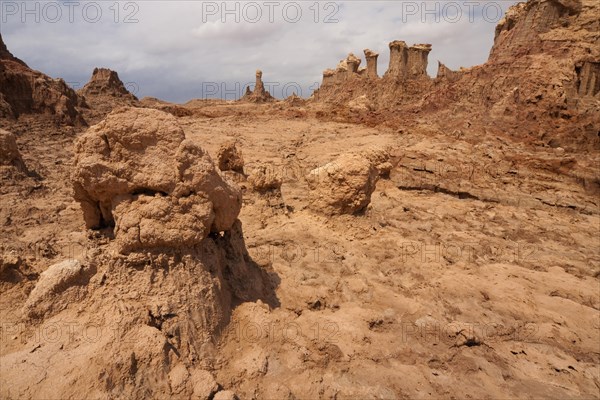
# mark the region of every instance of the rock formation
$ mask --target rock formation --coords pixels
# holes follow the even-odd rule
[[[306,100],[300,97],[294,92],[289,96],[285,99],[285,103],[290,106],[296,107],[298,106],[302,106],[306,105]]]
[[[5,130],[0,129],[0,165],[5,166],[10,166],[15,168],[21,171],[26,171],[25,165],[21,157],[21,155],[18,149],[15,136],[11,133]]]
[[[385,74],[385,77],[390,77],[394,78],[399,79],[406,77],[406,73],[408,60],[408,47],[404,41],[395,40],[389,43],[390,55],[389,61],[389,65],[388,69]]]
[[[279,173],[265,165],[260,165],[253,168],[248,177],[248,181],[252,186],[253,190],[260,193],[275,192],[279,191],[281,187],[282,183],[282,179]]]
[[[323,82],[319,89],[315,90],[310,98],[314,100],[327,103],[335,107],[341,107],[354,118],[363,119],[362,115],[402,104],[415,104],[430,90],[435,82],[426,73],[428,55],[431,49],[431,45],[415,45],[409,48],[404,41],[394,41],[389,44],[390,52],[390,66],[381,79],[378,75],[377,68],[378,53],[368,49],[363,50],[367,61],[366,68],[357,68],[357,58],[352,53],[345,59],[340,61],[335,70],[328,69],[323,72]]]
[[[416,78],[424,76],[427,76],[428,56],[431,50],[431,44],[420,44],[409,47],[408,52],[407,71],[409,78]]]
[[[252,92],[249,87],[246,87],[245,95],[241,98],[242,101],[246,101],[256,103],[260,103],[274,101],[274,99],[268,91],[266,91],[262,80],[262,71],[257,69],[256,74],[255,86]]]
[[[334,161],[319,167],[310,172],[306,178],[310,190],[309,195],[309,207],[316,212],[326,215],[353,214],[359,213],[367,207],[371,200],[371,195],[379,178],[388,174],[391,167],[388,150],[376,149],[370,149],[360,153],[342,155]]]
[[[372,78],[378,78],[377,65],[377,60],[379,55],[380,54],[369,49],[365,49],[364,52],[367,64],[367,68],[366,71],[367,77]]]
[[[15,57],[9,52],[0,34],[0,117],[15,118],[25,114],[42,114],[46,115],[56,122],[71,125],[86,125],[79,109],[87,107],[83,99],[78,96],[62,79],[53,79],[42,73],[31,69],[22,61]]]
[[[460,73],[456,71],[454,71],[450,69],[442,63],[443,62],[438,61],[438,70],[437,74],[436,79],[440,80],[449,81],[453,81],[457,79],[460,75]]]
[[[70,287],[79,284],[85,284],[90,277],[91,269],[87,266],[82,265],[78,260],[67,260],[48,267],[41,275],[23,307],[23,311],[26,316],[30,318],[34,317],[47,316],[49,312],[56,312],[59,306],[55,301],[58,294]]]
[[[106,68],[95,68],[90,80],[78,93],[87,97],[92,97],[100,95],[105,95],[132,100],[138,100],[135,96],[129,92],[119,77],[117,72],[111,70]]]
[[[348,66],[347,59],[343,59],[338,63],[335,69],[335,75],[334,82],[339,83],[341,83],[345,81],[348,77]]]
[[[554,146],[581,147],[594,146],[600,130],[600,86],[597,79],[600,74],[600,23],[598,19],[597,4],[589,0],[531,0],[526,3],[520,3],[510,8],[505,17],[497,26],[494,43],[488,60],[484,65],[457,72],[454,80],[440,87],[424,99],[423,107],[441,109],[458,100],[466,107],[488,119],[496,126],[516,120],[529,131],[530,138]]]
[[[128,91],[116,72],[106,68],[95,68],[93,72],[90,80],[83,88],[78,91],[79,95],[84,97],[91,108],[86,114],[86,119],[92,123],[96,123],[103,118],[114,109],[123,106],[139,106],[138,98]]]
[[[396,79],[412,79],[427,76],[428,55],[431,50],[431,44],[419,44],[408,47],[404,41],[394,41],[389,44],[390,52],[390,60],[388,70],[384,76]]]
[[[332,84],[336,81],[335,80],[336,71],[332,69],[327,69],[323,71],[323,76],[322,85],[324,86]]]
[[[78,139],[75,145],[75,167],[73,179],[76,200],[80,202],[87,228],[113,227],[121,252],[130,252],[138,249],[194,247],[212,232],[221,232],[230,230],[241,208],[241,193],[221,178],[208,154],[199,147],[188,140],[172,115],[153,109],[120,108],[114,111],[102,122],[92,127]]]
[[[349,78],[353,77],[354,75],[358,73],[358,69],[361,62],[361,60],[352,53],[350,53],[346,59],[346,61],[348,77]]]
[[[217,160],[218,166],[221,171],[232,171],[240,173],[244,173],[244,162],[241,150],[238,149],[234,141],[230,141],[223,144],[220,148],[217,155]]]
[[[362,101],[365,94],[374,107],[364,108],[351,107],[350,112],[393,111],[397,107],[414,105],[421,112],[444,114],[431,117],[442,126],[453,120],[459,120],[463,116],[452,112],[460,103],[460,109],[468,109],[478,122],[498,130],[504,121],[527,121],[526,138],[553,146],[595,147],[600,129],[600,25],[597,6],[593,0],[530,0],[511,7],[497,27],[494,42],[488,61],[484,65],[453,71],[439,62],[437,79],[430,79],[426,72],[431,44],[419,44],[409,47],[404,41],[393,41],[389,44],[390,52],[389,68],[382,79],[346,79],[348,75],[373,78],[369,62],[372,53],[364,52],[367,59],[367,73],[351,74],[346,60],[338,66],[336,72],[327,69],[323,75],[323,83],[313,96],[315,100],[338,106],[348,107]]]

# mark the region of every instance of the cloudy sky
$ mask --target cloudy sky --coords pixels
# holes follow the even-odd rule
[[[364,58],[363,49],[368,48],[379,52],[379,74],[386,72],[389,57],[388,42],[401,39],[409,43],[430,43],[434,46],[429,58],[429,76],[435,76],[439,59],[452,69],[484,63],[493,42],[494,28],[510,5],[518,2],[510,0],[492,1],[370,1],[361,0],[343,1],[173,1],[154,0],[138,1],[0,1],[0,31],[10,51],[34,68],[56,77],[61,77],[78,89],[88,80],[94,67],[106,67],[116,70],[127,85],[138,97],[151,96],[182,103],[193,98],[237,98],[248,83],[253,83],[255,69],[261,68],[266,86],[278,98],[295,91],[306,98],[320,82],[323,70],[334,66],[351,51]]]

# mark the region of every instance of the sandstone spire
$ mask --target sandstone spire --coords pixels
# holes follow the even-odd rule
[[[405,75],[406,67],[408,60],[408,48],[405,42],[396,40],[389,43],[390,53],[389,67],[385,75],[394,78],[403,78]]]
[[[367,69],[366,71],[367,77],[372,78],[376,78],[378,77],[377,68],[377,60],[379,55],[380,54],[369,49],[365,49],[364,52],[367,64]]]
[[[350,77],[358,72],[358,68],[361,62],[360,58],[356,57],[353,53],[350,53],[346,59],[347,70],[347,74],[349,78]]]
[[[431,50],[431,44],[417,44],[408,48],[408,59],[407,68],[408,76],[412,78],[419,77],[428,75],[426,71],[428,63],[428,55]]]
[[[267,90],[266,92],[262,79],[262,74],[263,74],[261,70],[256,70],[255,79],[255,87],[252,92],[247,86],[245,94],[240,100],[258,103],[273,101],[274,99]]]
[[[332,69],[327,69],[323,71],[323,80],[322,85],[329,85],[335,82],[335,77],[336,71]]]

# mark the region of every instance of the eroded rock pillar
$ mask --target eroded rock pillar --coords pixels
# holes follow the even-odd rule
[[[379,55],[380,54],[369,49],[365,49],[364,52],[366,60],[367,65],[366,69],[366,73],[367,77],[372,78],[378,78],[377,67],[377,60]]]
[[[408,76],[412,78],[423,76],[428,74],[426,71],[428,63],[428,55],[431,50],[431,44],[417,44],[408,48],[408,57],[407,68]]]
[[[389,44],[390,52],[390,57],[389,66],[387,71],[385,75],[395,78],[402,78],[406,76],[406,69],[408,58],[408,47],[404,41],[394,41]]]

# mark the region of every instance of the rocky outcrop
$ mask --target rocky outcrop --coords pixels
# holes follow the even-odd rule
[[[342,155],[334,161],[319,167],[310,172],[306,178],[309,189],[309,208],[316,212],[326,215],[355,214],[360,212],[368,206],[371,200],[371,196],[380,177],[388,174],[391,169],[389,162],[389,154],[387,150],[377,149],[371,149],[357,154],[350,154]]]
[[[70,125],[86,125],[80,109],[87,107],[85,101],[81,98],[61,79],[53,79],[42,73],[31,69],[22,61],[15,57],[9,52],[0,34],[0,116],[7,118],[16,118],[25,114],[44,114],[59,123]]]
[[[548,36],[544,37],[548,33],[556,29],[566,34],[570,24],[573,29],[574,18],[581,17],[584,9],[592,6],[590,0],[531,0],[511,6],[505,16],[498,24],[495,31],[494,45],[491,50],[489,61],[494,62],[502,60],[508,60],[514,57],[544,53],[564,47],[564,41],[556,42]],[[570,37],[562,37],[570,43],[578,40],[571,33]],[[581,19],[582,27],[594,29],[593,25],[586,26]],[[596,24],[598,24],[596,11]]]
[[[346,57],[345,63],[347,66],[347,70],[348,78],[350,78],[354,76],[354,75],[358,73],[358,69],[361,62],[361,60],[352,53],[350,53],[347,58]]]
[[[90,80],[78,93],[87,97],[85,98],[103,95],[121,98],[121,99],[138,100],[135,96],[129,92],[119,77],[117,72],[106,68],[95,68]]]
[[[116,109],[103,120],[78,137],[75,144],[72,176],[76,200],[80,202],[87,226],[102,227],[84,253],[72,254],[79,259],[52,265],[40,274],[23,274],[29,288],[37,280],[23,308],[24,319],[14,318],[12,322],[26,323],[28,329],[42,329],[58,321],[68,321],[70,327],[85,329],[85,334],[94,332],[91,341],[46,335],[22,336],[24,353],[3,354],[1,365],[2,389],[9,381],[17,387],[30,384],[32,377],[42,385],[32,389],[36,396],[87,398],[95,397],[211,399],[223,388],[214,374],[218,359],[215,343],[227,328],[233,308],[243,302],[260,300],[275,306],[277,302],[268,272],[253,261],[246,249],[241,222],[237,218],[241,205],[240,191],[224,180],[205,150],[186,138],[175,117],[159,110],[129,107]],[[22,263],[17,257],[0,256],[0,286],[17,279]],[[52,362],[54,367],[46,367],[49,353],[69,362]],[[43,365],[43,380],[30,365]],[[3,389],[2,397],[12,396]],[[69,376],[68,382],[57,377]],[[29,369],[26,376],[21,368]]]
[[[67,339],[50,335],[23,336],[23,357],[2,357],[2,389],[7,381],[20,385],[37,375],[37,369],[25,377],[19,366],[39,365],[48,359],[44,349],[57,349],[65,362],[56,363],[54,368],[44,368],[44,374],[53,384],[34,388],[38,396],[51,392],[62,398],[118,397],[135,398],[213,398],[223,387],[212,372],[217,361],[214,343],[227,327],[233,307],[245,301],[277,303],[267,274],[253,262],[246,249],[241,223],[237,218],[241,203],[238,191],[223,180],[205,151],[187,139],[172,115],[154,109],[120,108],[112,112],[104,121],[88,130],[76,141],[73,177],[76,197],[89,212],[86,221],[100,214],[106,223],[111,215],[116,225],[113,233],[108,229],[94,234],[99,239],[75,260],[70,260],[51,266],[41,273],[22,310],[26,318],[19,321],[34,329],[43,329],[56,321],[69,321],[69,327],[81,327],[94,335],[91,340]],[[0,256],[0,285],[17,275],[16,266],[21,261]],[[70,376],[68,382],[59,380],[59,376]],[[26,275],[30,282],[38,275]]]
[[[295,107],[302,106],[306,105],[306,100],[300,97],[294,92],[289,96],[285,99],[285,103],[290,106]]]
[[[280,190],[282,183],[282,179],[279,173],[265,165],[258,165],[252,169],[249,175],[248,180],[253,190],[260,193],[276,192]]]
[[[217,155],[217,160],[218,166],[221,171],[232,171],[240,173],[244,173],[244,161],[241,150],[237,148],[235,141],[230,141],[223,144],[220,148]]]
[[[600,62],[593,62],[583,61],[576,65],[577,78],[578,82],[578,95],[582,97],[596,97],[600,92]]]
[[[25,172],[26,170],[25,165],[23,161],[20,153],[18,149],[15,136],[12,133],[2,129],[0,129],[0,165],[5,166],[9,166],[14,167],[19,170]]]
[[[406,77],[406,73],[408,60],[408,48],[405,42],[396,40],[389,43],[390,54],[389,65],[388,69],[385,74],[385,77],[389,77],[397,79],[401,79]]]
[[[318,100],[347,106],[350,112],[369,112],[380,107],[380,104],[397,104],[401,102],[413,102],[425,93],[433,84],[433,80],[428,77],[427,72],[428,55],[431,50],[431,45],[425,44],[420,44],[408,47],[404,41],[394,41],[389,44],[390,52],[390,60],[389,67],[382,79],[378,77],[377,62],[379,54],[369,49],[364,50],[367,66],[360,69],[361,60],[352,53],[339,62],[335,70],[328,69],[323,72],[323,81],[321,87],[314,92],[314,98]],[[372,103],[374,107],[363,107],[367,103]]]
[[[140,106],[137,97],[128,91],[117,72],[106,68],[95,68],[93,72],[90,80],[83,88],[78,91],[79,95],[84,97],[91,108],[85,113],[86,119],[93,123],[97,123],[113,110],[119,107],[128,106]]]
[[[403,41],[390,42],[390,65],[382,79],[359,79],[347,80],[347,61],[339,66],[334,78],[329,70],[325,72],[322,86],[315,93],[312,99],[348,110],[349,116],[362,120],[366,118],[363,114],[387,112],[396,113],[399,106],[406,110],[415,107],[414,112],[429,113],[441,130],[446,130],[446,125],[457,125],[464,116],[459,110],[469,110],[470,117],[476,120],[480,131],[486,125],[491,129],[512,130],[516,119],[520,128],[516,137],[541,144],[574,148],[597,146],[600,122],[600,22],[598,18],[598,4],[592,0],[531,0],[511,7],[496,29],[494,44],[487,63],[454,72],[439,62],[437,79],[431,80],[426,73],[431,44],[418,44],[410,47]],[[349,107],[365,95],[373,106],[366,108]],[[365,52],[368,72],[349,76],[373,77],[369,64],[369,55]]]
[[[427,76],[428,56],[431,51],[431,44],[418,44],[408,48],[408,52],[407,73],[409,78],[417,78]]]
[[[331,69],[327,69],[323,71],[323,75],[322,86],[328,86],[334,83],[335,81],[336,70]]]
[[[361,63],[361,59],[356,56],[351,52],[346,58],[340,61],[334,70],[327,69],[323,73],[323,86],[332,83],[341,83],[346,81],[346,80],[361,76],[364,69],[358,70]]]
[[[243,101],[258,103],[270,102],[275,100],[268,91],[265,90],[264,84],[262,80],[262,71],[257,69],[255,77],[256,77],[254,90],[251,91],[249,87],[246,87],[246,91],[244,96],[240,99]]]
[[[394,41],[389,44],[390,52],[390,57],[389,68],[384,76],[395,79],[412,79],[427,76],[428,55],[431,50],[431,44],[419,44],[408,47],[404,41]]]
[[[377,65],[377,60],[379,55],[380,54],[369,49],[365,49],[364,52],[366,60],[367,65],[366,70],[366,76],[369,78],[378,78]]]
[[[443,62],[438,61],[438,69],[436,78],[437,80],[448,81],[453,81],[459,78],[460,74],[459,72],[450,69],[442,63]]]
[[[442,109],[460,103],[462,108],[467,108],[496,127],[518,121],[522,137],[543,144],[573,148],[596,146],[600,129],[600,86],[598,82],[600,59],[600,22],[598,18],[598,3],[588,0],[531,0],[526,3],[520,3],[510,8],[505,17],[497,26],[494,43],[488,60],[485,64],[460,72],[458,78],[438,87],[424,98],[423,108]]]
[[[84,219],[88,228],[114,227],[115,236],[121,252],[155,248],[183,248],[197,245],[212,232],[221,232],[230,230],[241,208],[241,195],[238,189],[226,182],[217,171],[208,153],[187,139],[172,115],[153,109],[120,108],[114,111],[102,122],[92,127],[75,142],[75,168],[72,176],[76,200],[81,204]]]

